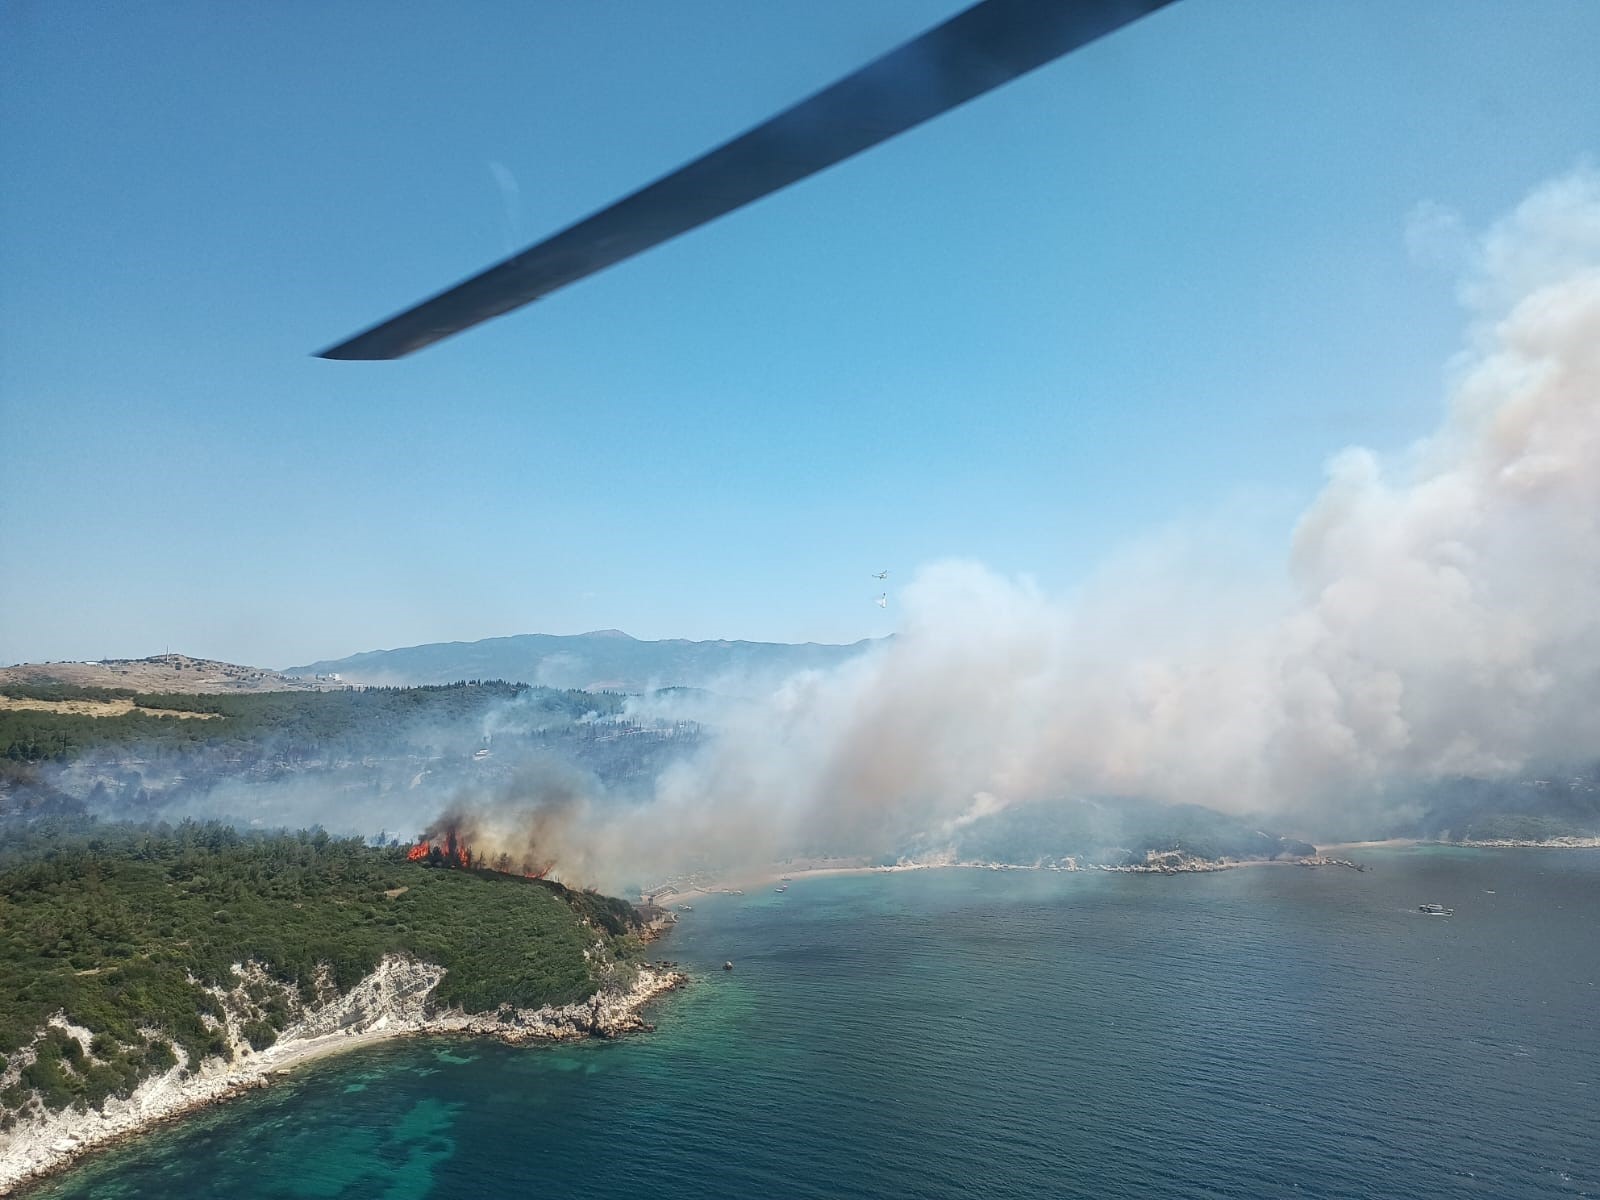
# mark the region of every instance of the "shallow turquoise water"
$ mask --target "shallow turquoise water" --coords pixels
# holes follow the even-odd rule
[[[661,950],[696,970],[698,984],[656,1006],[657,1033],[623,1041],[522,1049],[458,1041],[390,1045],[324,1062],[279,1085],[97,1158],[38,1193],[50,1197],[524,1197],[882,1196],[1521,1197],[1600,1195],[1600,852],[1428,850],[1369,854],[1372,872],[1274,867],[1178,878],[957,870],[796,880],[788,892],[699,900]],[[1455,906],[1454,919],[1425,918],[1414,910],[1424,900]]]

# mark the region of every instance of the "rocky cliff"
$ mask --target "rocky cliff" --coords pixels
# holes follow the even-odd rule
[[[243,1031],[256,1016],[253,999],[268,976],[256,963],[235,966],[236,987],[213,990],[224,1015],[216,1022],[226,1033],[231,1058],[216,1056],[192,1065],[179,1047],[177,1065],[143,1082],[129,1097],[108,1099],[101,1110],[47,1112],[36,1105],[0,1136],[0,1196],[29,1180],[61,1168],[90,1149],[250,1089],[268,1086],[271,1078],[315,1057],[394,1037],[433,1034],[487,1035],[515,1043],[546,1039],[612,1037],[648,1027],[638,1012],[647,1001],[686,982],[686,977],[674,971],[641,968],[629,979],[618,978],[585,1000],[567,1005],[522,1010],[507,1006],[492,1014],[471,1014],[437,1005],[433,996],[445,972],[437,965],[392,955],[349,991],[334,995],[331,986],[317,986],[312,997],[302,998],[296,989],[279,984],[297,1017],[268,1049],[253,1051]],[[35,1038],[35,1045],[53,1029],[80,1041],[86,1062],[93,1063],[88,1034],[59,1015]],[[23,1070],[32,1062],[32,1051],[26,1048],[13,1055],[0,1079],[0,1086],[16,1086]]]

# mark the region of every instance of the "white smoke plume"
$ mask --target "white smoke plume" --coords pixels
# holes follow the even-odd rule
[[[1300,830],[1330,829],[1393,804],[1408,784],[1453,775],[1498,775],[1541,760],[1600,753],[1600,174],[1584,168],[1539,188],[1477,242],[1462,290],[1470,327],[1440,428],[1393,462],[1360,448],[1334,455],[1322,491],[1301,518],[1286,557],[1251,586],[1218,589],[1161,563],[1194,555],[1136,555],[1105,570],[1068,601],[965,561],[925,566],[902,595],[903,626],[892,643],[830,672],[802,674],[728,718],[712,746],[659,778],[653,819],[605,831],[612,851],[643,861],[692,845],[708,852],[770,853],[803,848],[880,852],[906,833],[950,828],[1018,802],[1088,794],[1124,794],[1279,815]]]
[[[643,795],[536,763],[492,788],[454,792],[447,803],[472,822],[479,849],[545,865],[567,883],[621,885],[689,867],[754,865],[794,854],[882,855],[952,837],[1019,804],[1087,797],[1138,797],[1273,817],[1282,833],[1353,834],[1380,828],[1429,780],[1503,776],[1533,765],[1600,757],[1600,173],[1585,168],[1543,186],[1474,243],[1460,292],[1469,322],[1438,429],[1397,457],[1351,448],[1332,457],[1325,482],[1278,560],[1216,566],[1212,537],[1172,531],[1123,553],[1065,598],[961,560],[926,565],[900,593],[898,635],[834,669],[799,673],[774,686],[748,679],[634,699],[627,716],[714,729],[698,751],[660,770]],[[374,793],[362,818],[399,829],[428,827],[442,802],[420,773],[406,786]],[[526,731],[535,717],[511,704],[467,740],[500,751],[502,732]]]

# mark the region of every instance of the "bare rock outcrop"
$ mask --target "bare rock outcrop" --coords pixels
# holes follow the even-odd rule
[[[217,990],[233,1055],[232,1062],[216,1057],[191,1065],[180,1047],[178,1065],[141,1083],[129,1097],[108,1099],[101,1110],[48,1112],[20,1121],[0,1135],[0,1197],[21,1184],[61,1168],[87,1151],[250,1089],[268,1086],[270,1078],[316,1057],[395,1037],[440,1034],[491,1036],[514,1044],[548,1039],[607,1038],[651,1028],[638,1014],[642,1004],[688,981],[680,972],[641,967],[626,986],[613,982],[582,1002],[536,1009],[505,1007],[492,1014],[468,1014],[459,1009],[440,1009],[433,996],[446,971],[436,965],[396,955],[384,958],[370,975],[341,996],[319,987],[322,1000],[303,1005],[295,993],[299,1014],[270,1047],[254,1052],[238,1031],[250,1015],[245,997],[251,986],[267,978],[256,963],[237,964],[238,987]]]

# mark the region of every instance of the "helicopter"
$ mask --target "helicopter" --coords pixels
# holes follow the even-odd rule
[[[1170,0],[983,0],[713,150],[534,245],[356,335],[318,352],[318,357],[342,360],[382,360],[399,358],[520,307],[860,153],[1174,2]]]

